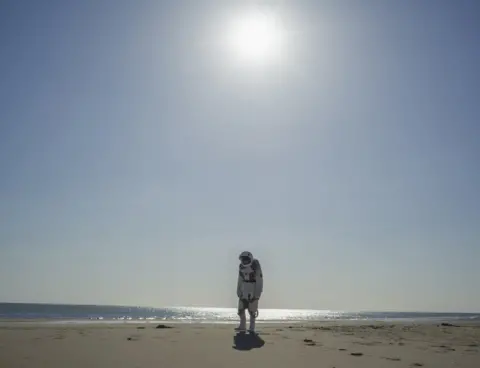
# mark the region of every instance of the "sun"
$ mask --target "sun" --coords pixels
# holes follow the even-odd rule
[[[243,64],[256,65],[264,65],[275,61],[280,57],[282,41],[282,30],[279,24],[279,19],[272,14],[265,13],[265,12],[258,11],[250,12],[232,20],[228,34],[228,45],[232,55],[236,61]]]

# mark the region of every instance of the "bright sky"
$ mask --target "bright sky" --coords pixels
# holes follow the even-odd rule
[[[357,310],[480,311],[480,123],[480,3],[476,1],[385,1],[381,0],[281,1],[59,1],[3,1],[0,11],[0,301],[86,303],[159,306],[176,305],[235,307],[238,253],[249,249],[262,263],[265,279],[262,307]]]

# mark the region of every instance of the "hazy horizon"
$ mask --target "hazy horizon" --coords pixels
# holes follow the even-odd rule
[[[249,249],[261,262],[266,282],[260,308],[346,310],[479,312],[480,248],[480,103],[480,2],[471,0],[386,2],[378,0],[206,1],[18,1],[1,1],[0,14],[0,301],[155,306],[186,305],[235,307],[238,254]]]

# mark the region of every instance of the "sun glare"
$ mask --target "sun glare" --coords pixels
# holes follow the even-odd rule
[[[273,15],[257,11],[245,15],[231,22],[229,33],[229,37],[228,44],[236,61],[243,64],[247,63],[256,65],[261,64],[267,64],[274,61],[280,57],[282,34],[278,19]]]

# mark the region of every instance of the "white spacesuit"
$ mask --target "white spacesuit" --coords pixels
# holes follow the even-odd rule
[[[250,317],[250,323],[249,332],[255,332],[255,321],[258,315],[258,306],[259,300],[263,291],[263,273],[259,261],[253,258],[253,255],[249,252],[245,251],[240,254],[239,258],[241,262],[239,266],[239,271],[237,287],[237,295],[239,299],[238,306],[238,314],[240,318],[240,324],[237,330],[242,331],[246,331],[246,315],[245,311],[248,309]]]

